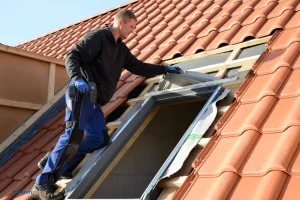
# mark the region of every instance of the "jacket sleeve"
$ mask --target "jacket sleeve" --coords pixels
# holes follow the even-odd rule
[[[95,30],[87,33],[81,41],[73,48],[67,53],[66,58],[65,64],[67,72],[70,78],[75,80],[77,78],[82,76],[80,68],[83,67],[85,63],[88,63],[94,59],[99,51],[100,51],[102,41],[101,40],[100,32],[99,30]]]
[[[144,76],[148,78],[154,77],[154,76],[167,73],[166,72],[165,67],[161,65],[157,65],[153,64],[145,63],[139,60],[133,55],[132,54],[126,45],[125,44],[126,52],[125,59],[125,63],[124,68],[134,74]]]

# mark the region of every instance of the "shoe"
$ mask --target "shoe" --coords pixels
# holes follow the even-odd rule
[[[60,178],[65,179],[72,179],[73,177],[71,172],[65,171],[61,176]]]
[[[49,152],[43,157],[42,158],[38,163],[38,167],[42,170],[43,170],[46,164],[51,153],[52,152]],[[68,179],[72,179],[73,177],[71,172],[66,171],[62,174],[61,178]]]
[[[48,200],[62,200],[65,198],[64,193],[60,192],[54,194],[54,186],[49,183],[35,183],[31,191],[31,196],[33,199]]]
[[[46,164],[51,153],[52,152],[48,152],[38,163],[38,167],[43,170]]]

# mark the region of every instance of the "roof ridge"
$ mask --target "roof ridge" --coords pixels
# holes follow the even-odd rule
[[[51,34],[56,33],[62,30],[78,24],[86,21],[92,19],[101,15],[107,14],[107,13],[115,10],[126,6],[130,4],[138,2],[140,0],[132,0],[126,3],[122,4],[121,4],[118,6],[111,8],[99,13],[83,19],[79,21],[67,25],[53,31],[52,31],[40,36],[27,40],[16,45],[13,47],[17,47],[21,45],[24,45],[29,42],[33,41]]]

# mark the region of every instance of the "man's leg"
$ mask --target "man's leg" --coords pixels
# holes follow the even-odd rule
[[[73,162],[67,162],[62,168],[58,174],[56,174],[56,179],[58,179],[65,171],[72,172],[85,156],[88,153],[107,145],[109,142],[110,137],[109,137],[105,123],[103,113],[101,109],[97,104],[96,108],[92,116],[85,126],[84,130],[86,131],[86,136],[83,140],[77,152],[72,161]]]
[[[51,199],[60,199],[53,194],[54,191],[51,191],[52,184],[49,183],[49,178],[52,174],[56,174],[67,160],[64,160],[63,154],[73,154],[73,152],[64,152],[64,150],[72,150],[72,148],[68,148],[70,138],[71,138],[72,128],[66,128],[64,133],[59,139],[47,162],[45,167],[40,175],[36,178],[36,183],[33,188],[33,191],[37,192],[46,192],[46,198]],[[79,129],[83,132],[83,128],[86,124],[93,114],[94,108],[92,107],[88,107],[89,104],[87,100],[90,99],[87,95],[83,99],[80,114],[80,124]],[[71,117],[71,111],[67,106],[66,111],[66,115],[65,119],[70,121]],[[66,92],[66,99],[68,104],[69,97],[68,94],[68,89]],[[81,140],[79,143],[80,144]]]

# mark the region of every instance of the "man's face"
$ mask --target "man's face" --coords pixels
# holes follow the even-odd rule
[[[120,33],[122,38],[125,39],[132,33],[133,33],[137,23],[136,20],[132,19],[128,19],[124,20],[121,19],[119,23]]]

